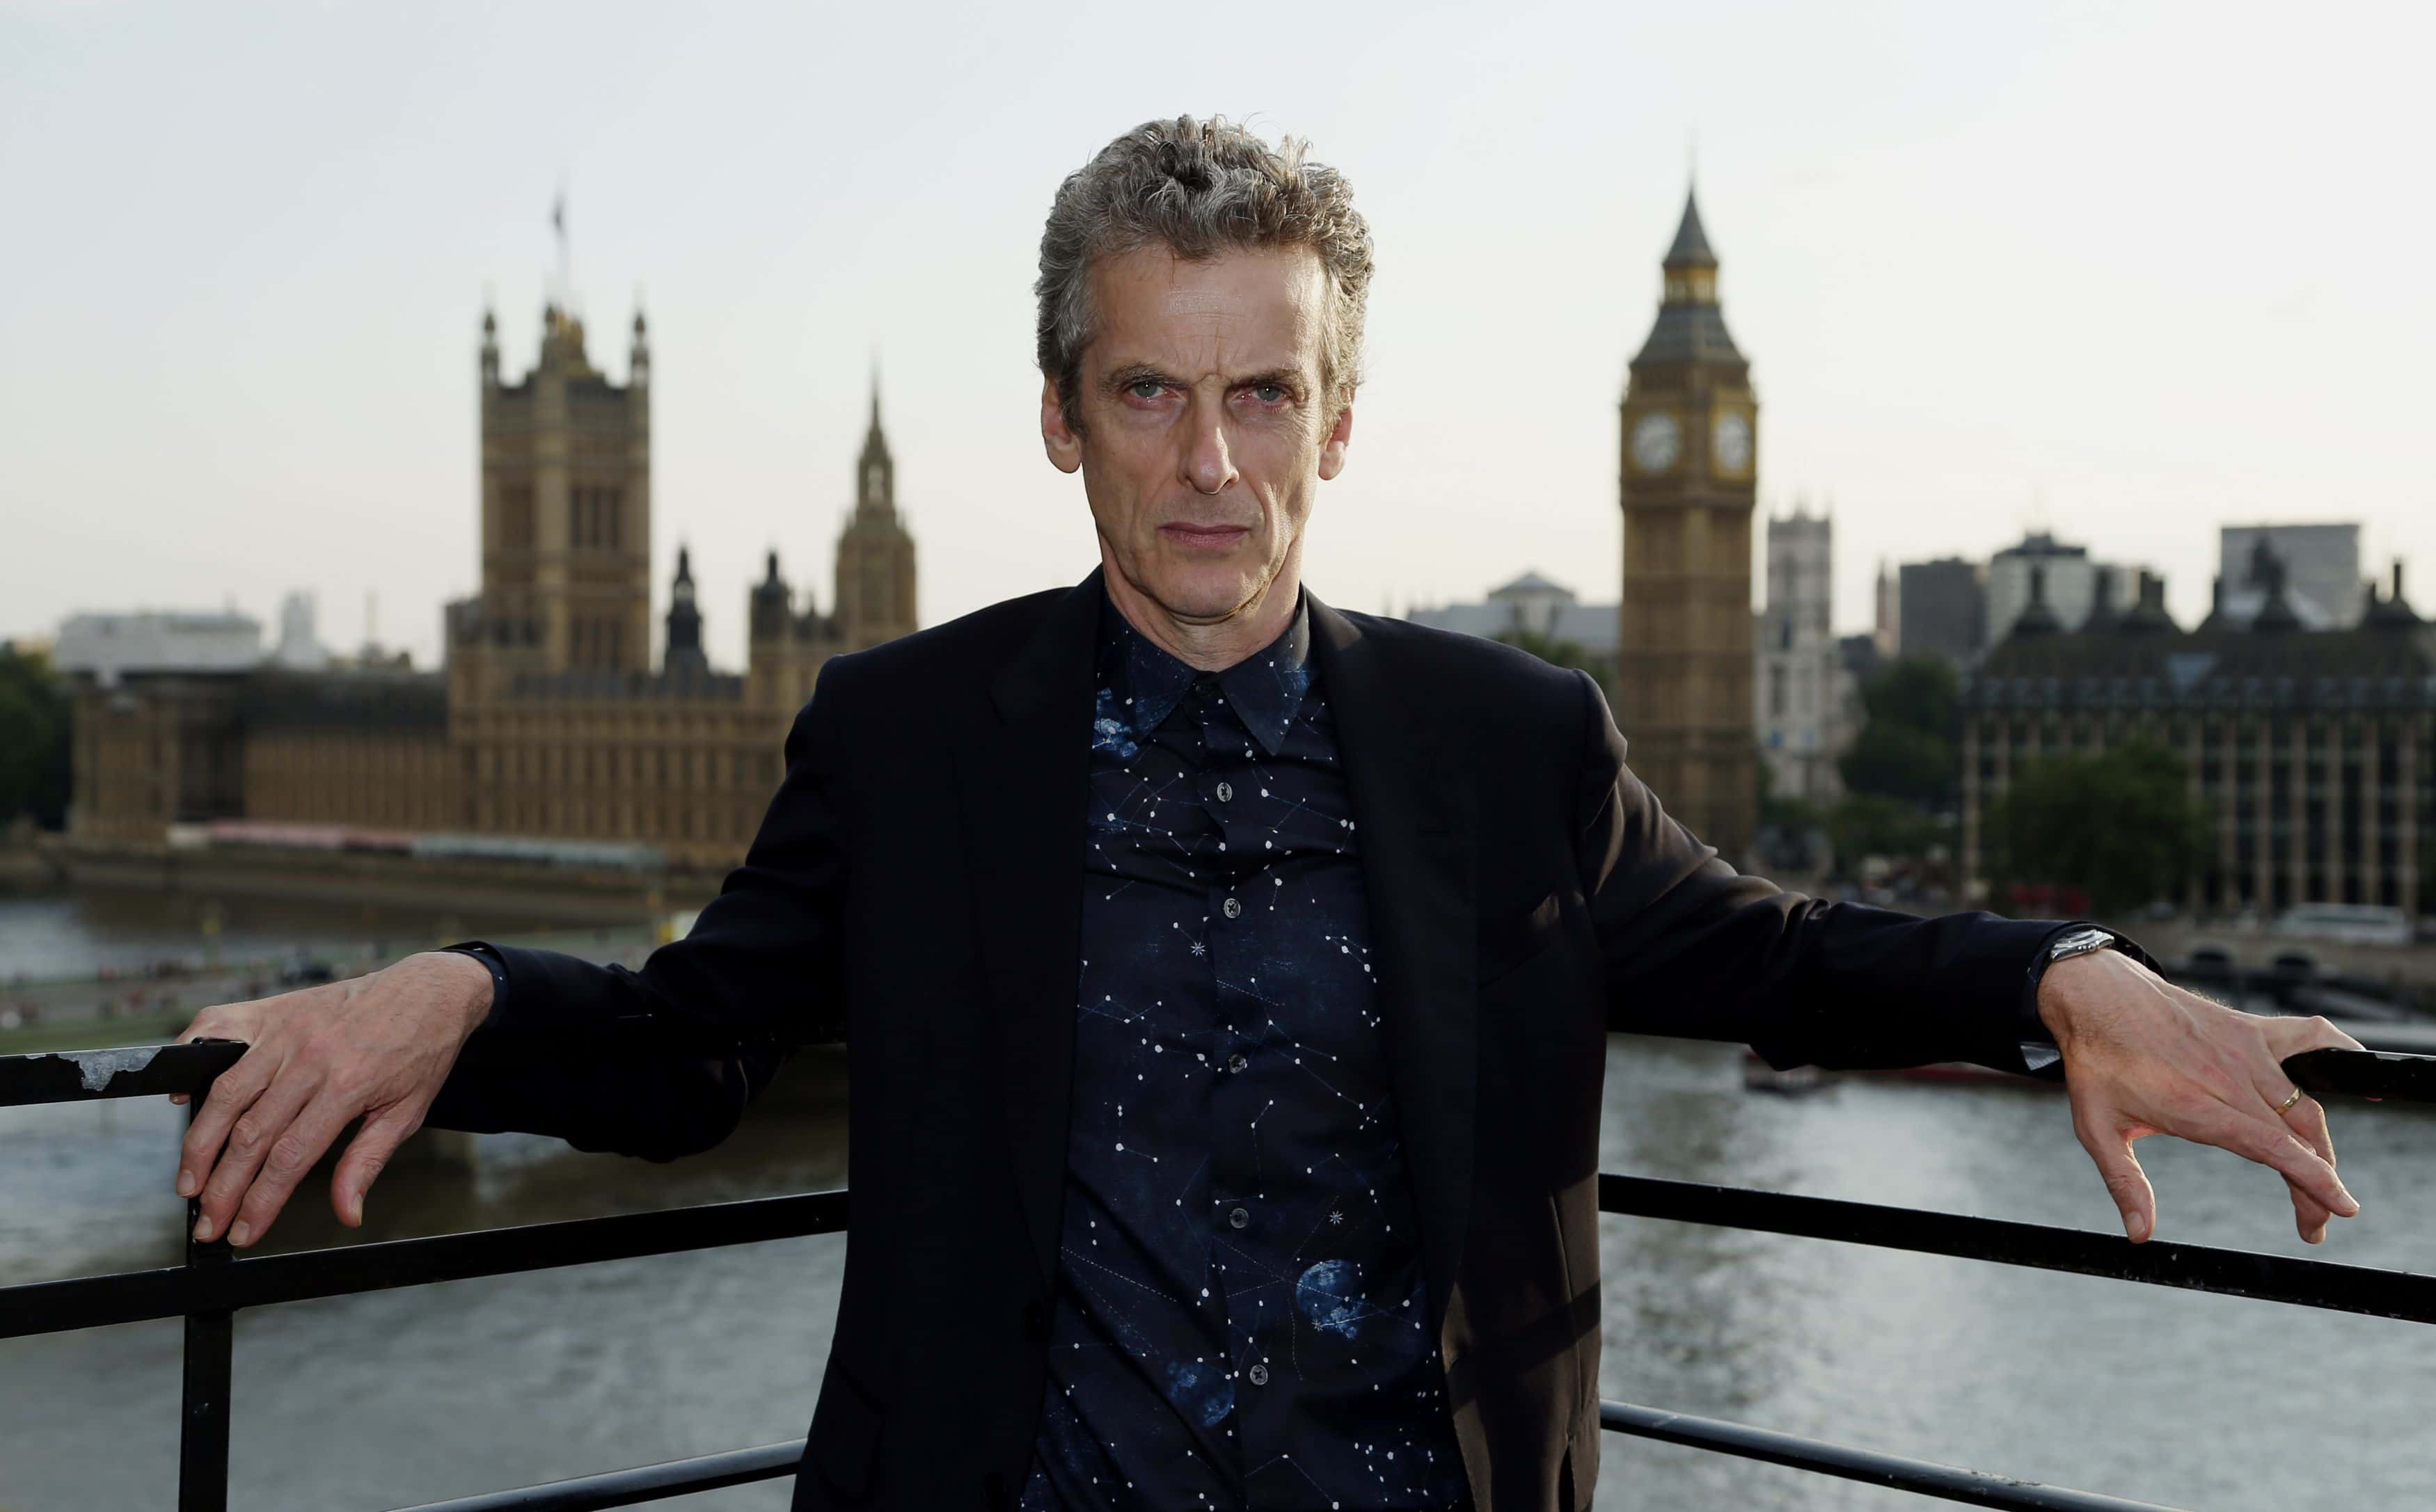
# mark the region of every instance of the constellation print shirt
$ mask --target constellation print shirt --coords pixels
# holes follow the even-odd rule
[[[1307,607],[1272,646],[1215,676],[1198,672],[1141,637],[1104,600],[1091,743],[1073,1101],[1046,1397],[1024,1512],[1121,1512],[1124,1509],[1441,1509],[1464,1505],[1466,1491],[1426,1308],[1417,1220],[1390,1093],[1355,826],[1326,696],[1311,658]]]

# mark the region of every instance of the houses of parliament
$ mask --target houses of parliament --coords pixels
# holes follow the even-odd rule
[[[785,581],[774,550],[748,596],[749,662],[741,673],[715,671],[705,658],[688,552],[680,549],[659,667],[651,666],[651,356],[644,317],[635,316],[624,385],[594,366],[582,319],[552,304],[533,370],[514,382],[502,378],[495,319],[485,314],[479,354],[479,593],[445,606],[445,667],[435,673],[375,666],[327,672],[274,669],[134,675],[78,687],[75,721],[73,834],[98,844],[159,844],[171,824],[236,819],[408,832],[640,843],[681,868],[723,868],[741,858],[782,773],[781,740],[827,659],[915,629],[915,547],[898,512],[876,386],[826,613]]]

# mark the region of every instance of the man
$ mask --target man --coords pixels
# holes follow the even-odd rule
[[[2154,1210],[2129,1141],[2158,1130],[2228,1146],[2283,1174],[2305,1238],[2357,1208],[2335,1175],[2323,1113],[2282,1076],[2282,1055],[2346,1039],[2322,1023],[2252,1018],[2175,990],[2103,931],[1977,914],[1929,920],[1796,897],[1732,870],[1670,819],[1634,776],[1596,685],[1501,646],[1331,610],[1300,585],[1301,541],[1318,489],[1348,459],[1372,244],[1342,177],[1225,123],[1184,118],[1126,132],[1061,186],[1041,246],[1038,339],[1045,450],[1084,483],[1102,553],[1093,577],[827,664],[787,741],[787,774],[748,857],[688,935],[634,972],[482,944],[411,958],[364,980],[205,1012],[189,1031],[251,1042],[193,1122],[178,1185],[203,1192],[199,1234],[252,1243],[350,1117],[366,1123],[337,1167],[332,1201],[350,1224],[387,1156],[419,1124],[530,1129],[661,1159],[715,1144],[795,1043],[842,1030],[850,1048],[852,1230],[836,1335],[794,1499],[796,1508],[1580,1508],[1595,1486],[1598,1323],[1594,1157],[1609,1029],[1745,1039],[1779,1064],[1884,1065],[1958,1058],[2066,1076],[2076,1126],[2137,1242]]]

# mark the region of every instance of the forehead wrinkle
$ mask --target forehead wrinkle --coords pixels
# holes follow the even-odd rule
[[[1252,292],[1233,284],[1212,287],[1198,277],[1211,266],[1170,254],[1166,256],[1121,255],[1096,269],[1105,296],[1102,330],[1106,374],[1139,366],[1174,378],[1221,378],[1231,385],[1279,372],[1311,374],[1320,358],[1323,278],[1314,256],[1277,283]]]
[[[1194,288],[1170,287],[1162,297],[1166,311],[1173,315],[1209,315],[1223,317],[1236,314],[1238,300],[1224,291]]]

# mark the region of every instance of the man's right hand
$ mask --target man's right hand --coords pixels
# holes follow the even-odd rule
[[[403,1141],[418,1129],[461,1051],[488,1012],[494,988],[488,968],[463,952],[427,952],[410,956],[370,975],[250,1001],[212,1006],[199,1014],[178,1041],[207,1037],[245,1041],[249,1050],[216,1080],[183,1139],[176,1190],[181,1196],[201,1195],[195,1238],[207,1241],[225,1231],[232,1245],[243,1248],[263,1237],[301,1180],[352,1119],[365,1121],[337,1166],[331,1190],[334,1212],[347,1226],[360,1225],[365,1194]]]

